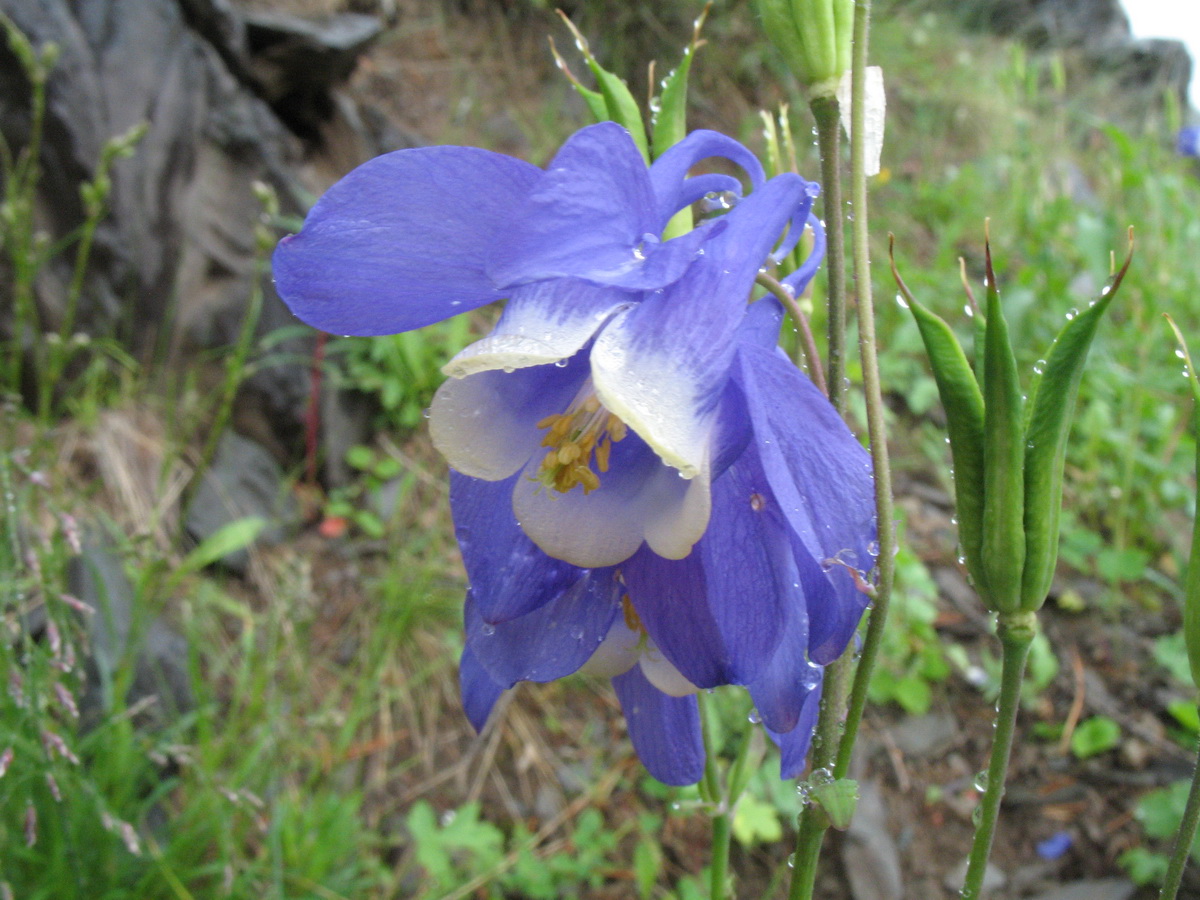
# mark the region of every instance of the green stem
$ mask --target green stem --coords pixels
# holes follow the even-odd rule
[[[706,757],[706,764],[700,793],[712,806],[712,840],[710,874],[710,900],[726,900],[729,896],[728,873],[728,863],[731,841],[731,823],[729,806],[721,788],[719,773],[719,762],[712,738],[709,722],[711,710],[705,695],[699,696],[702,734]]]
[[[845,778],[862,717],[871,673],[877,658],[887,615],[894,573],[895,535],[891,525],[894,515],[881,386],[877,358],[870,270],[864,140],[865,82],[871,0],[859,0],[856,4],[852,50],[852,85],[850,154],[855,278],[858,298],[859,340],[874,478],[879,550],[874,606],[847,710],[845,697],[851,657],[849,652],[826,670],[826,683],[813,753],[813,770],[831,767],[834,778]],[[813,896],[819,852],[829,819],[816,805],[807,805],[801,814],[793,863],[794,869],[789,900],[808,900]],[[825,143],[821,143],[827,208],[838,212],[827,221],[831,291],[830,398],[836,397],[844,386],[842,371],[833,372],[834,271],[840,283],[843,266],[840,187],[836,176],[830,180],[825,159]],[[844,304],[841,310],[844,335]]]
[[[827,384],[830,401],[840,414],[845,409],[845,341],[846,319],[845,278],[845,250],[841,180],[840,125],[839,105],[836,97],[817,97],[811,101],[810,106],[816,125],[821,164],[823,205],[827,240],[825,267],[828,279],[828,324]]]
[[[1193,774],[1192,782],[1180,828],[1177,834],[1164,883],[1159,896],[1159,900],[1174,900],[1178,892],[1184,870],[1200,821],[1200,755],[1198,755],[1197,764]]]
[[[811,752],[811,771],[828,770],[832,767],[838,750],[849,684],[849,670],[853,662],[853,651],[849,648],[843,655],[825,668],[820,709]],[[821,806],[810,802],[801,811],[793,860],[793,874],[788,900],[811,900],[815,883],[817,864],[825,831],[829,824],[828,818]]]
[[[878,359],[869,252],[867,184],[865,170],[865,75],[871,0],[859,0],[856,6],[853,41],[850,161],[854,276],[857,298],[860,354],[874,479],[878,551],[873,605],[856,671],[834,773],[835,778],[846,777],[865,706],[869,685],[878,656],[889,611],[895,572],[896,536],[893,528],[894,506],[884,407]]]
[[[977,813],[976,829],[961,896],[965,900],[977,900],[980,894],[1000,809],[1014,733],[1026,660],[1037,625],[1036,615],[1032,613],[1017,613],[1010,616],[1002,615],[997,630],[1002,646],[1001,686],[986,785]]]
[[[728,864],[731,842],[731,817],[727,811],[714,816],[712,822],[711,900],[724,900],[730,896],[728,892]]]

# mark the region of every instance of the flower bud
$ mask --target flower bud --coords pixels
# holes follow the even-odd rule
[[[764,31],[783,53],[788,64],[813,97],[834,96],[842,76],[850,67],[850,53],[855,0],[755,0],[762,19]]]

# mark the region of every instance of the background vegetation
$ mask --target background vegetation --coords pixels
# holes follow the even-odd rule
[[[23,898],[698,897],[705,831],[694,793],[658,786],[636,765],[607,688],[581,677],[559,685],[521,688],[502,727],[476,740],[459,713],[455,675],[463,581],[447,520],[443,469],[419,428],[444,359],[487,324],[477,315],[424,334],[353,341],[329,353],[331,375],[377,399],[379,440],[351,453],[356,480],[329,497],[307,484],[302,460],[292,474],[313,522],[277,548],[254,551],[244,577],[208,564],[253,537],[254,522],[234,527],[195,549],[182,546],[171,502],[207,454],[199,434],[228,418],[221,393],[200,391],[195,372],[161,372],[102,341],[35,335],[34,404],[9,397],[0,413],[0,605],[6,637],[0,644],[0,895]],[[1154,713],[1187,741],[1200,725],[1188,717],[1181,648],[1170,640],[1195,492],[1184,380],[1160,316],[1169,311],[1187,335],[1200,335],[1200,184],[1195,166],[1172,155],[1180,110],[1158,97],[1134,110],[1115,102],[1111,84],[1082,75],[1068,56],[1034,56],[1008,42],[961,32],[932,6],[879,3],[871,56],[887,73],[890,127],[872,196],[877,262],[894,231],[899,262],[914,293],[970,334],[958,264],[978,286],[987,216],[1011,328],[1030,379],[1064,315],[1094,299],[1130,224],[1137,226],[1138,258],[1093,351],[1068,462],[1062,574],[1055,599],[1063,619],[1095,627],[1141,621],[1158,659],[1137,661],[1162,686]],[[512,92],[506,115],[531,159],[541,162],[585,117],[563,83],[530,78],[550,69],[541,35],[564,32],[540,3],[471,9],[418,4],[374,53],[379,60],[357,88],[377,93],[389,59],[410,59],[431,36],[445,46],[499,34],[508,45],[453,60],[458,113],[424,120],[431,141],[494,144],[492,98]],[[979,703],[990,688],[989,659],[950,626],[961,620],[930,574],[953,559],[952,533],[924,540],[919,503],[903,504],[915,542],[903,551],[897,615],[875,697],[890,718]],[[696,124],[720,126],[761,149],[759,105],[776,105],[789,81],[740,3],[716,3],[697,68]],[[903,498],[944,494],[950,487],[935,390],[905,310],[885,303],[879,326]],[[87,611],[67,586],[82,535],[116,551],[136,596],[132,634],[87,712]],[[579,5],[579,22],[601,58],[639,84],[646,58],[674,59],[699,9],[681,0],[668,4]],[[735,823],[742,882],[769,897],[787,870],[781,844],[800,801],[772,775],[769,757]],[[173,718],[126,700],[137,655],[158,615],[185,637],[190,712]],[[71,247],[39,248],[26,190],[33,164],[8,148],[0,236],[20,294],[47,252],[87,253],[85,231]],[[1116,797],[1129,813],[1127,870],[1151,881],[1177,790]],[[1030,697],[1038,726],[1079,760],[1112,751],[1124,731],[1113,715],[1068,723],[1064,706],[1041,707]],[[157,492],[141,507],[120,491],[109,447],[129,422],[149,442]],[[1050,643],[1035,658],[1034,679],[1044,691],[1071,681]],[[234,388],[246,372],[246,348],[230,348],[223,376]],[[749,709],[721,696],[725,728],[743,728]],[[960,788],[929,783],[926,810]],[[894,295],[885,266],[876,265],[877,296]],[[796,134],[810,133],[801,102],[790,113]],[[802,171],[815,172],[815,148],[799,146]],[[30,373],[16,367],[5,382],[10,390]]]

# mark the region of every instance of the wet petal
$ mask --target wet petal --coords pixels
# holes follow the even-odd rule
[[[767,731],[780,747],[781,755],[781,779],[788,780],[797,778],[805,769],[806,761],[819,711],[823,683],[819,682],[806,698],[796,727],[789,732],[781,734]]]
[[[756,273],[803,194],[804,182],[796,176],[777,176],[738,205],[725,219],[727,227],[679,282],[660,293],[651,294],[639,305],[616,316],[601,332],[591,352],[593,378],[599,398],[654,448],[664,461],[691,478],[707,463],[712,416],[720,398],[732,360],[735,334],[743,316]]]
[[[757,679],[748,684],[747,688],[765,727],[784,734],[796,728],[804,706],[810,694],[821,682],[822,668],[808,661],[808,614],[799,576],[789,554],[785,564],[791,589],[785,607],[785,623],[780,640],[769,663]]]
[[[709,527],[687,558],[667,561],[645,548],[622,567],[631,600],[647,632],[667,659],[692,683],[703,688],[755,681],[773,657],[786,621],[785,602],[800,600],[790,582],[782,582],[790,555],[786,522],[771,498],[769,488],[753,454],[746,454],[713,484],[713,514]]]
[[[459,674],[461,699],[468,719],[477,732],[482,731],[495,704],[505,689],[494,682],[480,664],[470,647],[465,647],[461,658]]]
[[[650,642],[643,652],[639,661],[643,673],[655,688],[672,697],[680,697],[696,694],[699,688],[685,678],[679,670]]]
[[[631,740],[640,760],[653,777],[666,784],[679,786],[696,783],[704,772],[705,759],[697,701],[694,696],[671,697],[656,689],[646,678],[639,667],[635,667],[614,678],[613,683],[627,721]]]
[[[794,365],[770,350],[747,343],[740,345],[735,376],[743,390],[754,431],[755,445],[773,492],[791,528],[793,552],[809,609],[810,657],[823,665],[841,654],[854,631],[869,599],[856,586],[855,575],[874,566],[875,508],[869,455],[833,410],[826,399]]]
[[[802,294],[815,275],[825,255],[827,239],[824,227],[820,220],[814,215],[809,214],[807,224],[813,230],[814,242],[809,255],[798,268],[783,279],[783,284],[790,288],[796,296]]]
[[[759,188],[765,179],[761,163],[747,148],[731,138],[711,130],[698,130],[692,132],[663,153],[650,167],[650,177],[658,203],[659,228],[663,227],[678,210],[699,198],[692,183],[695,179],[687,179],[688,171],[701,160],[712,157],[725,158],[740,166],[748,175],[754,188]],[[705,192],[730,190],[730,186],[715,187],[711,180],[704,185]]]
[[[465,611],[466,641],[483,668],[496,683],[507,688],[522,680],[546,682],[574,673],[590,658],[603,641],[620,609],[616,583],[611,570],[600,570],[588,573],[547,603],[521,617],[492,625],[482,619],[470,594]]]
[[[481,619],[493,624],[522,616],[556,598],[586,575],[583,570],[547,556],[531,542],[517,523],[512,511],[511,497],[516,475],[504,481],[492,482],[472,478],[451,471],[450,499],[456,534],[473,597],[472,605]]]
[[[587,376],[588,365],[586,354],[579,354],[564,367],[552,365],[531,367],[512,372],[486,371],[447,380],[436,393],[430,411],[430,432],[433,443],[453,468],[466,475],[487,480],[501,480],[513,475],[539,450],[542,434],[536,424],[551,414],[560,413],[568,406]]]
[[[300,319],[319,329],[342,335],[392,334],[421,327],[504,297],[484,273],[484,257],[539,177],[541,170],[520,160],[476,148],[436,147],[397,151],[366,162],[333,186],[312,208],[301,232],[280,242],[273,258],[274,279],[279,294]]]
[[[529,198],[513,213],[509,224],[490,251],[486,271],[497,286],[510,287],[553,278],[573,277],[634,290],[659,288],[678,279],[712,230],[704,227],[665,244],[658,243],[662,227],[656,216],[657,205],[646,166],[626,129],[608,121],[580,130],[566,142],[540,179]]]
[[[448,376],[459,378],[480,371],[499,369],[508,370],[551,363],[571,357],[589,342],[602,325],[616,312],[631,305],[638,297],[628,292],[575,279],[556,279],[515,288],[498,323],[489,335],[461,351],[442,369]]]
[[[641,645],[642,635],[628,627],[620,616],[614,616],[609,632],[594,653],[580,669],[582,673],[612,678],[627,671],[638,663],[642,654]]]
[[[707,476],[684,481],[674,470],[664,466],[655,454],[633,432],[612,446],[609,472],[599,475],[600,486],[586,495],[581,485],[563,494],[537,481],[541,458],[532,459],[514,488],[513,509],[523,529],[537,545],[549,555],[582,567],[613,566],[632,556],[645,539],[659,554],[676,558],[685,556],[707,527],[710,505]]]

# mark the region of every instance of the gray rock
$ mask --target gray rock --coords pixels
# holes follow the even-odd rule
[[[887,812],[882,793],[876,785],[870,782],[860,782],[858,803],[841,848],[844,867],[854,900],[900,900],[904,895],[903,879],[897,846],[887,826]]]
[[[949,749],[958,738],[960,729],[957,721],[951,713],[934,712],[918,717],[907,717],[889,729],[890,734],[896,745],[905,755],[920,758],[930,758],[939,756]]]
[[[1008,879],[1005,872],[989,861],[985,867],[981,893],[984,897],[991,892],[1003,889],[1007,883]],[[968,865],[968,859],[964,858],[961,862],[946,874],[943,885],[949,890],[955,892],[961,891],[964,883]]]
[[[96,610],[86,620],[90,650],[87,665],[87,683],[81,703],[81,726],[86,729],[94,726],[117,705],[114,690],[123,667],[133,665],[133,677],[124,699],[126,708],[147,704],[138,722],[161,726],[193,708],[195,704],[187,668],[188,648],[186,640],[159,617],[149,618],[115,553],[100,543],[87,540],[80,555],[70,560],[67,573],[68,591]]]
[[[258,535],[255,543],[259,545],[277,544],[283,540],[286,525],[298,519],[298,506],[294,497],[284,489],[282,471],[270,454],[257,443],[230,431],[222,437],[212,464],[204,474],[187,510],[184,528],[188,535],[198,543],[235,521],[253,516],[264,518],[268,524]],[[226,555],[220,562],[235,572],[244,573],[249,565],[249,549],[242,548]]]
[[[380,28],[370,17],[342,17],[320,26],[259,16],[250,21],[228,0],[138,0],[135,11],[123,0],[0,0],[0,8],[37,47],[54,42],[61,52],[47,86],[47,106],[36,214],[39,225],[56,242],[73,233],[84,218],[79,186],[93,178],[105,142],[144,122],[148,128],[132,157],[113,164],[108,214],[98,229],[74,328],[91,335],[118,337],[136,356],[186,358],[198,348],[227,346],[237,339],[255,283],[265,296],[257,331],[259,337],[297,322],[254,266],[255,231],[263,214],[253,188],[258,181],[275,189],[284,215],[300,216],[310,198],[355,164],[386,148],[377,146],[378,128],[368,127],[354,105],[331,95],[332,86],[350,71],[354,57]],[[247,393],[269,412],[265,417],[285,443],[295,437],[308,383],[302,361],[313,339],[309,335],[274,348],[287,363],[256,367]],[[6,40],[0,40],[0,133],[10,148],[28,144],[30,86]],[[56,329],[62,321],[75,256],[68,251],[51,259],[36,285],[41,324]],[[12,333],[10,311],[0,308],[0,339]],[[288,41],[271,38],[287,30]]]
[[[1086,880],[1056,887],[1046,892],[1034,896],[1029,900],[1130,900],[1137,888],[1133,883],[1124,879],[1111,878],[1107,879]]]

